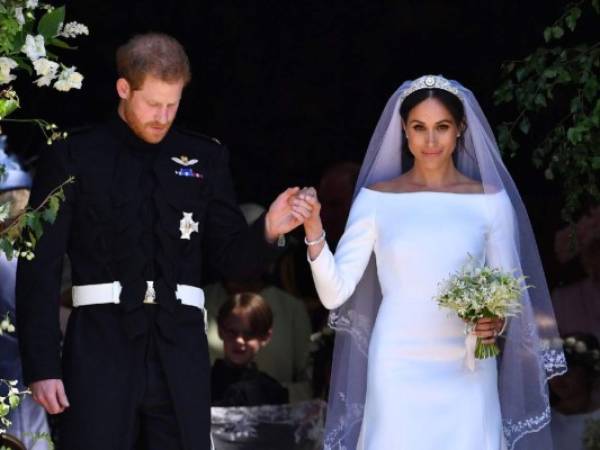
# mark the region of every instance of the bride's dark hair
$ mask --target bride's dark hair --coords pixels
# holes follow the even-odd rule
[[[407,96],[402,102],[399,113],[406,124],[410,112],[414,107],[429,98],[433,98],[441,102],[448,110],[453,117],[458,127],[465,123],[465,113],[463,105],[459,98],[450,92],[439,88],[431,88],[429,89],[421,89],[414,92]]]

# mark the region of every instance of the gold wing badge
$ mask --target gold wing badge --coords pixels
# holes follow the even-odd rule
[[[193,170],[191,167],[192,166],[198,163],[198,159],[189,159],[186,155],[182,155],[178,157],[171,157],[171,160],[181,166],[178,170],[175,170],[175,174],[179,176],[186,177],[203,178],[203,175]]]

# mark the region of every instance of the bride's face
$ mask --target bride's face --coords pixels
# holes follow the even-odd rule
[[[429,170],[446,167],[452,161],[451,157],[456,145],[460,130],[458,125],[449,110],[438,100],[434,98],[428,98],[415,106],[409,113],[407,120],[403,125],[408,141],[408,147],[415,159],[415,165],[421,165]]]

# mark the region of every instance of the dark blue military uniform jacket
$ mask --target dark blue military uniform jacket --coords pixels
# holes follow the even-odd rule
[[[26,382],[63,377],[73,412],[80,405],[108,414],[100,419],[106,422],[106,433],[115,435],[115,444],[130,425],[125,413],[114,406],[123,403],[135,384],[144,357],[145,339],[151,329],[157,336],[160,354],[186,449],[205,449],[208,437],[194,428],[209,421],[209,368],[202,310],[181,304],[174,294],[177,284],[200,287],[203,265],[208,263],[230,279],[256,276],[278,253],[277,247],[266,242],[264,234],[264,216],[249,228],[237,206],[228,167],[227,149],[210,138],[172,128],[160,144],[149,144],[137,138],[120,117],[116,116],[106,124],[83,130],[43,151],[32,191],[31,203],[33,207],[41,203],[49,192],[72,174],[76,181],[65,188],[66,201],[62,205],[55,223],[47,227],[35,250],[36,258],[19,264],[17,280],[17,325]],[[75,309],[69,322],[61,361],[58,307],[62,263],[65,252],[70,256],[74,286],[120,281],[122,288],[119,304],[82,306]],[[142,304],[148,280],[153,280],[158,304],[156,314],[150,319]],[[180,224],[184,212],[191,214],[199,229],[183,240]]]

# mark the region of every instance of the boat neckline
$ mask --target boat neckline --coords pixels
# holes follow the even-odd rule
[[[380,191],[372,189],[365,187],[361,188],[363,189],[372,192],[376,193],[385,194],[399,195],[406,194],[446,194],[450,195],[471,196],[479,196],[483,195],[496,194],[502,192],[500,191],[490,193],[482,192],[471,193],[465,192],[438,191],[432,191],[428,190],[418,191],[396,192],[386,191]]]

